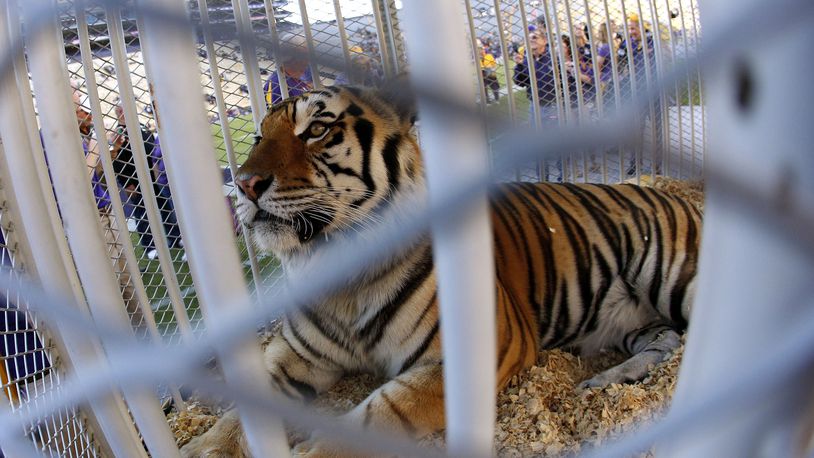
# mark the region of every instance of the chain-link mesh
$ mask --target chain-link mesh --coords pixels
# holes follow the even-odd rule
[[[59,356],[48,334],[44,329],[37,316],[28,311],[28,304],[23,298],[6,290],[0,290],[0,371],[0,390],[4,399],[0,399],[0,404],[7,403],[13,411],[24,411],[35,405],[39,399],[59,395],[61,385]],[[65,408],[27,426],[25,433],[43,453],[49,456],[82,457],[100,456],[99,446],[94,442],[93,435],[79,411],[74,408]],[[0,269],[14,278],[18,278],[25,273],[25,267],[18,256],[17,230],[9,214],[7,197],[0,181]]]
[[[697,3],[692,0],[667,0],[645,3],[628,0],[530,0],[468,0],[465,19],[477,72],[471,78],[485,113],[537,128],[592,122],[613,115],[621,107],[643,95],[675,61],[694,54],[700,35]],[[89,86],[81,58],[91,58],[103,119],[94,119],[92,130],[80,125],[90,155],[111,153],[114,175],[103,179],[100,166],[88,170],[111,193],[118,193],[123,206],[118,212],[110,198],[98,205],[111,257],[133,325],[143,329],[146,324],[138,309],[139,297],[147,297],[160,335],[167,341],[180,340],[179,320],[188,320],[195,331],[203,322],[180,231],[169,172],[164,168],[157,108],[151,101],[149,77],[139,40],[139,20],[132,6],[112,12],[89,1],[80,13],[72,0],[58,3],[68,67],[82,108],[90,114]],[[388,76],[409,70],[399,15],[400,1],[386,0],[370,2],[328,1],[189,0],[186,4],[196,32],[202,98],[211,126],[218,164],[223,170],[223,202],[233,209],[235,198],[234,173],[252,148],[258,122],[269,104],[321,85],[346,84],[378,85]],[[634,146],[615,145],[523,166],[501,179],[526,181],[617,182],[659,174],[685,179],[701,176],[704,150],[704,110],[698,72],[689,72],[684,80],[663,91],[636,120],[640,139]],[[268,293],[280,278],[278,261],[268,254],[254,252],[238,221],[232,220],[247,282],[253,286],[255,295]],[[152,232],[134,156],[139,154],[138,142],[143,143],[163,238]],[[276,59],[272,49],[282,43],[306,49],[311,60]],[[165,274],[158,258],[158,240],[165,240],[172,259],[171,276]],[[136,107],[140,128],[135,132],[127,131],[123,106],[131,103]],[[186,317],[176,316],[172,288],[178,289]],[[88,27],[90,56],[83,55],[80,28]],[[496,152],[501,140],[499,131],[488,126],[488,137]],[[119,68],[114,57],[119,50],[126,56],[126,68]],[[4,379],[5,392],[20,382],[9,371],[10,383]],[[123,87],[132,86],[133,100],[122,100]],[[240,32],[250,31],[257,41],[240,41]],[[116,33],[124,39],[122,50],[114,49]],[[132,250],[137,266],[127,264],[127,250]],[[94,450],[86,439],[81,450]],[[345,72],[350,64],[360,71]],[[334,69],[328,62],[344,63]]]

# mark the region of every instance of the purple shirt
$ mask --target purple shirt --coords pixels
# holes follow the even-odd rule
[[[155,179],[155,183],[162,186],[168,186],[168,180],[166,172],[159,140],[157,133],[153,135],[154,142],[154,146],[150,154],[153,160],[154,165],[158,171],[158,175]]]
[[[611,53],[611,49],[610,45],[606,43],[603,43],[598,46],[597,53],[598,56],[604,58],[603,66],[600,71],[600,81],[605,82],[609,82],[612,78],[612,70]]]
[[[309,66],[300,78],[296,78],[286,75],[286,83],[289,97],[298,96],[312,88],[312,74]],[[264,85],[264,91],[267,104],[272,105],[279,103],[283,100],[278,73],[274,70]]]

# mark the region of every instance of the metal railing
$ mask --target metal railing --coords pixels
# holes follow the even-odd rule
[[[336,273],[323,268],[313,283],[280,288],[276,260],[253,251],[244,230],[227,214],[235,190],[229,178],[246,156],[271,92],[262,81],[277,73],[283,98],[298,87],[287,85],[279,63],[283,45],[304,39],[313,86],[329,85],[349,71],[347,63],[372,62],[372,85],[382,76],[414,68],[422,112],[461,115],[463,120],[485,122],[498,177],[596,182],[642,181],[647,174],[699,179],[704,164],[706,115],[696,64],[676,61],[695,55],[700,29],[697,4],[689,1],[639,2],[467,2],[466,10],[432,11],[431,1],[401,28],[396,1],[375,2],[359,11],[356,3],[195,1],[183,12],[175,2],[141,1],[138,8],[117,2],[60,2],[55,20],[49,22],[49,8],[30,4],[24,19],[31,31],[26,43],[45,148],[64,157],[49,161],[58,198],[75,201],[61,210],[64,222],[81,222],[67,231],[66,245],[48,181],[31,179],[46,173],[33,110],[25,110],[26,97],[3,97],[3,143],[31,156],[28,188],[16,181],[11,186],[23,206],[39,195],[35,214],[2,206],[2,219],[44,224],[45,229],[20,244],[42,279],[48,271],[61,279],[45,288],[51,293],[71,292],[64,301],[30,301],[66,321],[57,344],[50,344],[31,313],[22,313],[26,326],[7,335],[37,336],[43,344],[5,356],[3,389],[14,413],[0,416],[0,444],[8,454],[29,454],[36,448],[53,455],[86,456],[105,454],[143,456],[139,433],[154,457],[177,454],[157,409],[155,388],[183,404],[176,386],[186,383],[223,394],[226,385],[196,378],[195,364],[216,348],[254,452],[285,454],[277,417],[320,429],[381,451],[391,447],[409,454],[433,454],[389,438],[335,425],[266,392],[262,368],[252,332],[264,321],[335,286],[370,259],[449,216],[449,210],[481,194],[490,178],[479,168],[434,198],[427,212],[417,212],[415,222],[363,246],[337,247],[326,257],[348,268]],[[432,88],[432,71],[418,65],[442,65],[410,30],[421,30],[421,16],[438,12],[462,38],[468,34],[472,65]],[[452,452],[489,453],[491,437],[483,437],[491,421],[483,407],[491,395],[477,396],[474,387],[448,406]],[[53,365],[57,353],[82,365],[63,382],[56,367],[33,370],[48,378],[47,398],[32,406],[19,400],[29,385],[7,363],[33,354]],[[79,144],[96,142],[109,193],[108,223],[97,224],[88,171],[78,172]],[[571,38],[568,46],[548,46],[551,73],[531,72],[528,92],[513,82],[514,60],[522,62],[534,53],[531,32],[544,33],[550,43],[560,43],[565,33]],[[5,95],[29,90],[21,46],[18,59],[0,59]],[[95,127],[89,137],[76,137],[68,79],[74,79]],[[103,145],[116,143],[118,118],[131,144],[134,174],[128,177]],[[498,102],[486,105],[489,78],[477,39],[497,35],[490,50],[495,62]],[[136,346],[113,330],[125,329],[125,320],[153,339]],[[443,133],[420,124],[422,142],[429,152],[443,144]],[[601,29],[608,35],[618,32],[621,43],[610,43],[600,62]],[[95,326],[84,312],[72,317],[67,303],[90,304]],[[15,23],[16,1],[5,4],[3,28]],[[468,414],[484,421],[476,431],[460,428]],[[501,118],[538,129],[505,130]],[[581,21],[587,26],[588,51],[577,39]],[[75,405],[84,399],[92,399],[84,422]],[[100,335],[85,342],[72,329],[89,329]],[[459,61],[464,48],[450,42],[436,52],[454,51]],[[725,54],[737,51],[719,38],[711,43]],[[102,256],[105,239],[113,249],[116,263]],[[137,307],[125,307],[120,295],[135,294]],[[812,12],[803,2],[785,1],[804,15]],[[114,191],[132,182],[139,197]],[[19,440],[16,424],[26,422],[28,440]],[[519,146],[509,158],[501,145],[508,141]],[[7,50],[23,44],[10,32]],[[60,49],[60,27],[67,57],[52,52]],[[23,123],[12,128],[14,113],[22,113]],[[0,312],[18,317],[18,309],[8,306]],[[456,330],[445,328],[444,338],[457,339]],[[44,27],[52,33],[42,38],[32,33]],[[164,156],[154,154],[159,133]],[[5,153],[6,184],[12,155]],[[461,374],[474,369],[471,362],[460,365]],[[32,296],[37,289],[11,285]],[[4,225],[5,241],[15,237]],[[449,19],[466,12],[457,25]],[[810,222],[803,211],[796,221]],[[126,278],[136,287],[128,294]],[[413,54],[406,59],[405,41]],[[627,114],[625,124],[613,120]],[[107,360],[97,352],[103,344]],[[124,401],[135,419],[132,425]]]

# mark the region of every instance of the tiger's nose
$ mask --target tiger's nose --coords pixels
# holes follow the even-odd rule
[[[268,188],[271,183],[272,179],[265,179],[258,175],[251,175],[246,174],[238,176],[235,182],[239,189],[251,200],[256,202],[259,195]]]

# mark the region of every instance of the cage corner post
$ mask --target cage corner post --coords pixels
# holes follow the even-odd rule
[[[811,215],[814,208],[814,162],[809,150],[814,138],[810,124],[814,116],[814,91],[810,83],[813,61],[799,58],[814,46],[814,30],[802,19],[786,28],[773,30],[773,39],[760,41],[735,53],[720,56],[718,63],[705,69],[705,96],[709,117],[705,217],[696,296],[685,353],[670,415],[679,415],[710,393],[736,386],[738,375],[759,364],[781,358],[802,360],[803,355],[782,354],[774,350],[801,325],[800,318],[810,307],[811,281],[814,276],[814,261],[811,250],[805,250],[791,231],[768,219],[798,214]],[[805,411],[801,406],[811,402],[811,371],[808,376],[796,377],[781,390],[764,390],[763,396],[723,419],[727,423],[712,434],[698,434],[690,441],[662,445],[659,453],[666,456],[744,456],[764,453],[768,455],[803,456],[804,450],[793,450],[795,429]],[[725,29],[733,18],[732,11],[758,7],[761,1],[702,0],[703,24],[708,36]],[[739,183],[761,199],[748,200],[734,183]],[[765,373],[760,376],[775,380],[783,374]]]
[[[488,456],[492,454],[496,400],[496,344],[494,270],[487,199],[485,191],[459,210],[458,215],[444,222],[430,222],[439,295],[444,368],[446,431],[449,453],[458,456]],[[474,68],[465,41],[464,14],[458,2],[436,2],[429,0],[415,0],[404,4],[404,21],[413,83],[418,89],[418,106],[422,120],[419,129],[424,150],[431,203],[436,202],[468,180],[488,173],[489,166],[487,146],[481,126],[476,119],[466,116],[453,117],[439,107],[438,103],[421,94],[423,90],[439,91],[475,113]],[[451,319],[466,314],[467,320]]]

